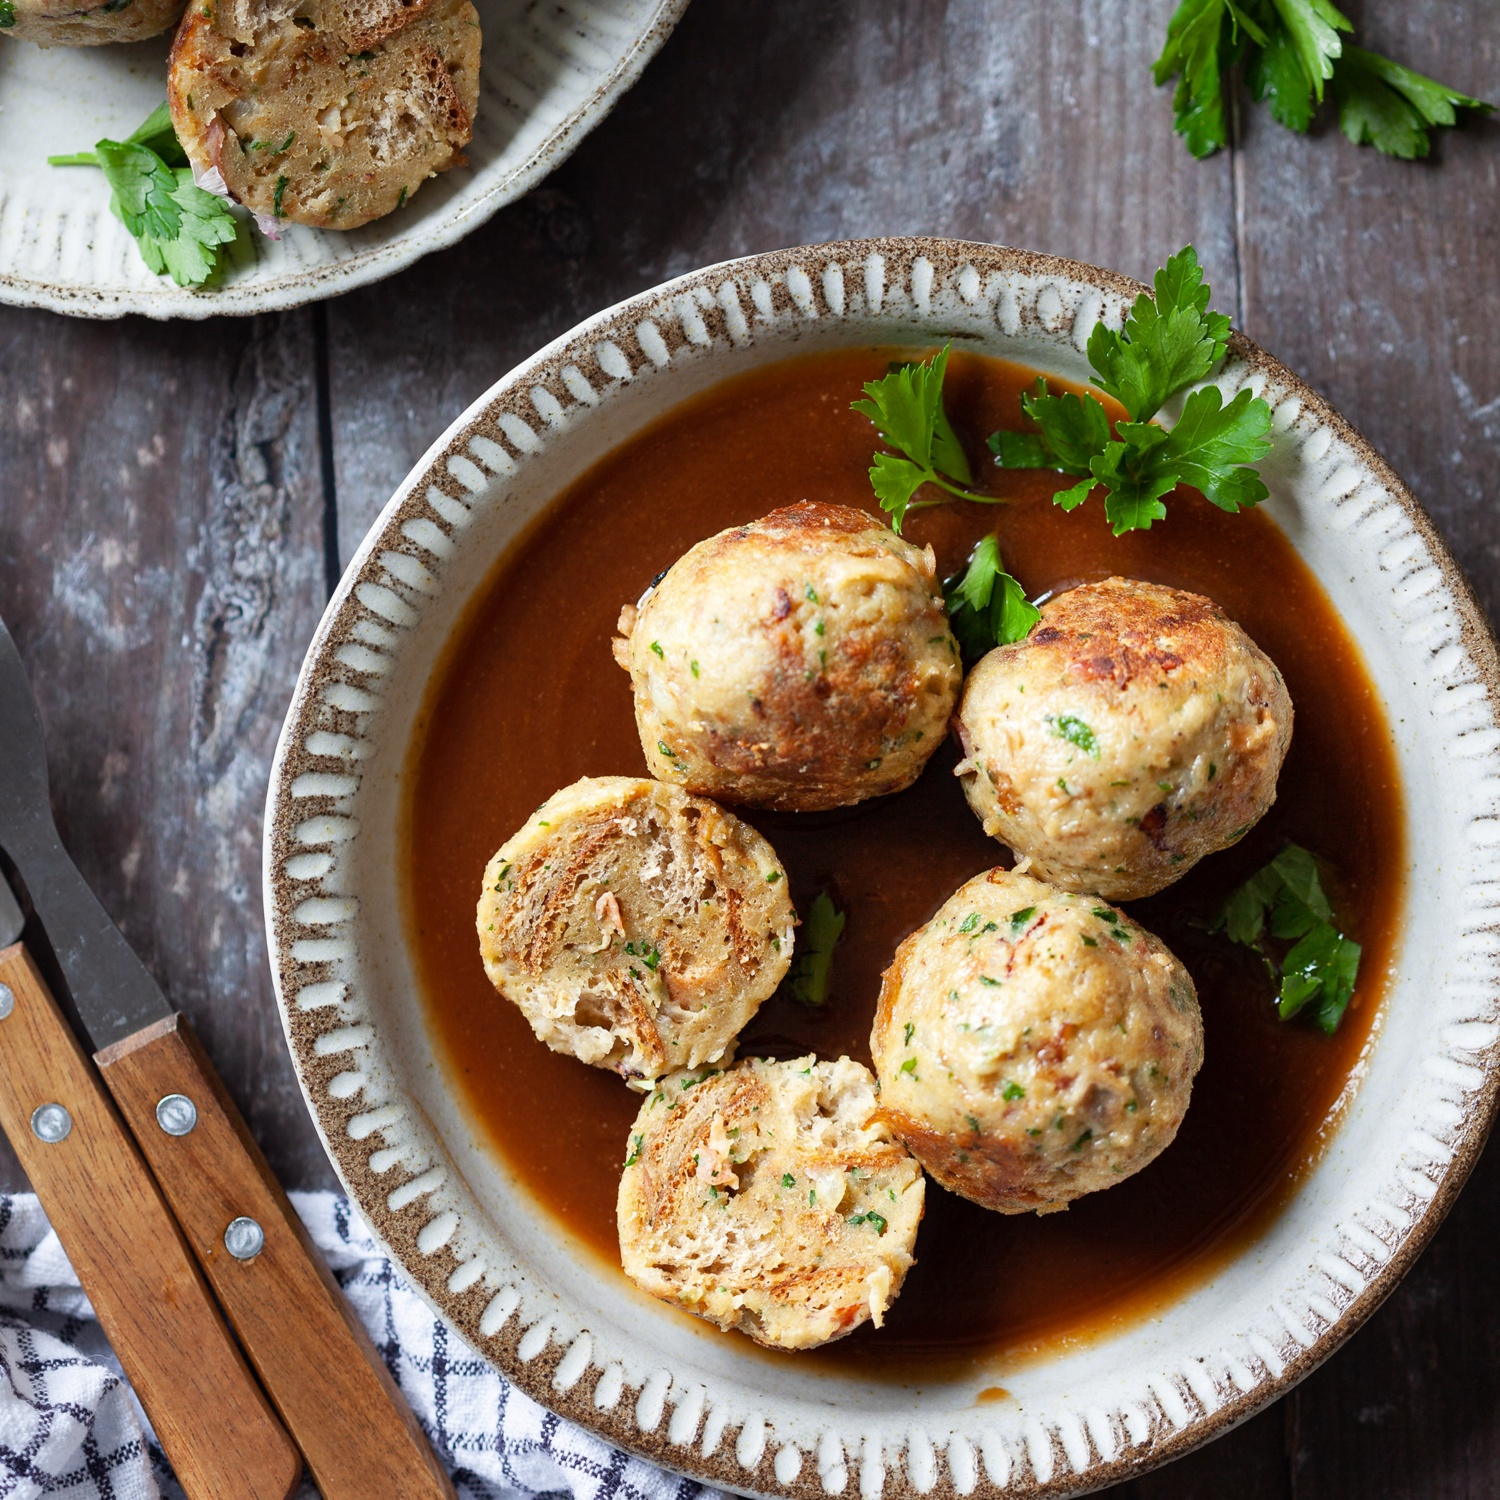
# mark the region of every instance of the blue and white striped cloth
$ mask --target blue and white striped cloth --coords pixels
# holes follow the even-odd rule
[[[463,1500],[515,1500],[539,1495],[558,1500],[721,1500],[716,1493],[630,1456],[539,1407],[466,1347],[393,1270],[345,1199],[330,1193],[291,1194],[292,1200],[447,1467]],[[0,1196],[0,1500],[58,1497],[62,1500],[175,1500],[183,1495],[110,1351],[70,1266],[34,1195]],[[315,1500],[316,1491],[305,1482],[303,1500]]]

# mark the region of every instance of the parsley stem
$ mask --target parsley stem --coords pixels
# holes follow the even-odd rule
[[[1006,497],[986,496],[972,492],[950,483],[934,472],[929,474],[924,482],[931,483],[946,491],[950,494],[961,499],[984,504],[1000,504],[1009,503]],[[924,505],[940,504],[945,502],[918,502]]]
[[[54,166],[99,166],[98,157],[92,152],[81,152],[76,154],[48,156],[47,160],[48,164]]]

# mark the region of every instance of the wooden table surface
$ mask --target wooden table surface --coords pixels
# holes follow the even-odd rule
[[[341,566],[406,470],[450,420],[516,362],[597,309],[692,267],[767,248],[870,234],[921,231],[1055,252],[1143,276],[1190,240],[1233,321],[1329,397],[1395,465],[1435,517],[1493,620],[1500,619],[1500,124],[1443,134],[1429,162],[1405,165],[1350,146],[1330,128],[1304,140],[1241,108],[1235,148],[1200,164],[1171,133],[1169,97],[1147,81],[1172,0],[760,0],[699,0],[638,85],[546,185],[456,246],[385,282],[317,307],[241,321],[92,323],[0,307],[0,608],[33,675],[50,742],[54,803],[65,841],[127,936],[198,1031],[288,1186],[333,1185],[294,1082],[271,997],[260,901],[260,827],[270,756],[301,657]],[[1492,1150],[1414,1271],[1349,1345],[1289,1396],[1217,1444],[1110,1493],[1147,1500],[1500,1496],[1500,1162]],[[1343,0],[1368,44],[1472,93],[1500,96],[1500,19],[1491,0]]]

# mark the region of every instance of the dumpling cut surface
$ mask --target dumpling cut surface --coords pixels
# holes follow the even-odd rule
[[[624,1272],[645,1291],[769,1347],[804,1350],[841,1337],[871,1318],[879,1327],[913,1260],[913,1245],[923,1210],[924,1183],[919,1166],[876,1116],[875,1082],[866,1068],[847,1058],[822,1063],[809,1056],[791,1061],[745,1060],[723,1073],[668,1075],[646,1100],[632,1129],[618,1199],[620,1247]]]
[[[1025,640],[989,652],[969,674],[956,721],[966,758],[958,767],[969,803],[989,834],[1031,860],[1032,872],[1059,886],[1126,901],[1156,893],[1190,870],[1200,859],[1237,841],[1269,810],[1292,735],[1293,709],[1285,683],[1271,659],[1209,598],[1118,576],[1064,592],[1043,606],[1041,622]]]
[[[718,534],[690,548],[637,608],[623,610],[615,656],[631,675],[638,731],[652,775],[695,792],[753,806],[792,811],[828,809],[901,790],[913,782],[943,738],[961,680],[958,650],[951,634],[930,548],[917,549],[861,509],[805,502]]]
[[[651,1080],[669,1070],[702,1066],[725,1058],[740,1030],[781,981],[791,960],[795,919],[784,872],[771,846],[753,828],[709,802],[647,779],[586,778],[554,794],[494,856],[486,869],[477,917],[482,960],[495,989],[519,1007],[540,1039],[553,1049],[636,1080]]]
[[[1202,1022],[1193,981],[1161,941],[1097,898],[1064,892],[1027,876],[995,868],[960,887],[928,924],[903,942],[884,978],[871,1044],[880,1084],[880,1114],[942,1186],[1001,1213],[1050,1212],[1087,1193],[1111,1186],[1146,1166],[1176,1138],[1204,1052]]]
[[[461,162],[472,131],[479,93],[480,32],[478,15],[470,0],[376,0],[364,6],[335,0],[220,0],[219,6],[193,6],[177,33],[169,66],[168,94],[174,128],[191,161],[201,170],[217,169],[233,198],[260,215],[318,227],[349,230],[404,205],[426,179]]]
[[[13,21],[0,34],[15,40],[29,41],[44,46],[87,46],[140,41],[156,35],[173,26],[184,11],[184,0],[127,0],[123,5],[117,0],[95,5],[80,4],[78,0],[12,0]]]

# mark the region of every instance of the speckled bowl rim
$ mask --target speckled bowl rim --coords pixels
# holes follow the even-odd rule
[[[475,199],[412,220],[412,228],[397,237],[321,266],[293,268],[269,281],[233,283],[205,295],[169,283],[129,289],[107,289],[74,282],[51,281],[0,269],[0,304],[41,308],[71,316],[108,320],[136,313],[157,320],[200,320],[218,316],[245,316],[295,308],[377,282],[402,270],[434,251],[448,248],[488,221],[502,208],[523,197],[566,161],[586,136],[608,116],[676,27],[691,0],[658,0],[649,19],[581,105],[567,113],[525,161]]]
[[[1144,287],[1127,276],[1057,257],[983,244],[903,236],[800,247],[752,256],[683,275],[591,317],[506,375],[449,427],[414,469],[377,521],[340,583],[312,642],[273,766],[265,835],[266,917],[276,989],[297,1075],[335,1170],[379,1240],[429,1303],[482,1355],[536,1401],[620,1446],[708,1484],[749,1493],[815,1497],[830,1491],[806,1465],[784,1482],[766,1457],[748,1471],[722,1440],[709,1455],[669,1437],[662,1422],[643,1432],[622,1402],[602,1411],[576,1376],[564,1383],[573,1349],[521,1350],[526,1334],[513,1319],[492,1333],[482,1324],[487,1311],[467,1291],[455,1295],[443,1279],[449,1263],[418,1249],[418,1229],[391,1205],[390,1182],[375,1181],[368,1148],[348,1130],[361,1108],[332,1098],[327,1087],[337,1068],[316,1047],[327,1023],[290,1000],[309,981],[291,951],[305,897],[282,872],[298,849],[293,826],[317,802],[295,804],[290,793],[297,778],[328,773],[329,760],[309,753],[306,738],[328,723],[354,729],[368,705],[329,706],[339,684],[372,683],[334,660],[351,639],[348,612],[361,590],[394,591],[414,600],[421,585],[392,574],[392,557],[421,548],[420,528],[433,526],[434,491],[454,502],[525,458],[532,429],[584,389],[662,368],[679,349],[739,340],[756,314],[844,316],[844,273],[836,294],[825,269],[834,265],[878,276],[886,286],[902,286],[920,315],[919,278],[999,275],[1070,287],[1117,312]],[[1349,1338],[1379,1306],[1428,1243],[1475,1164],[1492,1127],[1500,1088],[1500,1064],[1493,1039],[1468,1044],[1483,1081],[1463,1095],[1463,1121],[1448,1141],[1452,1153],[1408,1228],[1393,1235],[1392,1252],[1308,1344],[1255,1384],[1176,1427],[1068,1472],[1020,1473],[1001,1483],[980,1468],[965,1486],[940,1455],[928,1484],[882,1465],[880,1492],[887,1496],[1066,1495],[1082,1493],[1143,1473],[1231,1429],[1283,1395]],[[1247,338],[1234,334],[1227,364],[1239,381],[1283,386],[1300,414],[1349,448],[1366,482],[1396,501],[1414,532],[1424,561],[1440,569],[1442,599],[1457,612],[1457,651],[1481,692],[1484,733],[1500,727],[1500,656],[1473,592],[1420,503],[1368,442],[1302,380]],[[750,315],[725,287],[754,287]],[[913,327],[913,344],[934,331]],[[1039,298],[1020,317],[1038,317]]]

